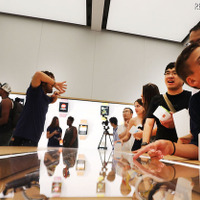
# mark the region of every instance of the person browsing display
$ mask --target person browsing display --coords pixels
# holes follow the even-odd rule
[[[160,94],[158,87],[154,84],[153,83],[149,83],[145,85],[144,84],[142,91],[142,96],[141,94],[142,99],[140,99],[136,100],[134,104],[136,113],[138,115],[134,118],[131,118],[127,129],[126,129],[124,137],[121,140],[122,144],[130,139],[131,136],[130,131],[133,126],[137,128],[136,132],[132,136],[136,139],[133,145],[132,150],[136,150],[140,148],[141,146],[142,141],[141,140],[143,136],[143,127],[146,120],[146,114],[148,110],[149,106],[150,103],[153,97],[159,94]],[[155,126],[153,129],[153,134],[155,135],[157,129]]]
[[[165,97],[169,100],[176,111],[179,111],[185,108],[188,109],[189,104],[189,100],[191,96],[191,92],[184,90],[183,91],[182,85],[183,87],[183,82],[178,76],[175,69],[175,63],[173,62],[167,65],[164,75],[165,75],[165,83],[167,87],[167,93],[164,95],[158,95],[153,98],[150,105],[147,113],[143,136],[143,144],[146,145],[150,142],[150,139],[155,122],[156,122],[157,125],[156,140],[160,139],[164,139],[169,140],[175,142],[177,142],[178,139],[173,120],[172,115],[170,115],[170,118],[166,120],[159,120],[154,114],[154,113],[159,106],[163,106],[166,110],[170,111],[170,108],[168,107],[168,103],[166,102]]]
[[[124,138],[123,136],[120,140],[118,140],[123,146],[123,143],[128,141],[130,139],[131,135],[130,131],[133,126],[136,127],[136,131],[137,132],[133,133],[133,137],[135,137],[136,141],[137,139],[139,144],[135,145],[135,150],[139,148],[140,148],[141,142],[142,141],[138,141],[141,139],[142,131],[142,124],[144,112],[144,108],[143,106],[142,99],[137,99],[134,103],[135,109],[137,116],[133,118],[131,118],[129,122],[126,130],[121,134],[124,134]],[[136,143],[138,142],[133,142]]]
[[[66,129],[65,134],[63,140],[63,147],[74,148],[78,148],[78,140],[77,129],[74,125],[73,127],[72,125],[74,121],[74,118],[70,116],[69,116],[67,120],[67,125],[70,126]]]
[[[59,121],[58,117],[53,117],[52,121],[50,125],[47,129],[47,138],[49,139],[48,141],[48,145],[46,146],[51,147],[60,147],[60,143],[59,143],[62,138],[62,130],[59,126]]]
[[[198,136],[200,132],[200,91],[191,97],[189,105],[190,123],[190,130],[193,137],[190,144],[186,144],[176,143],[171,141],[165,140],[159,140],[146,146],[135,154],[133,158],[136,159],[142,154],[148,151],[149,157],[155,157],[159,159],[166,155],[174,155],[191,159],[198,159],[198,146],[199,142],[198,140]],[[186,47],[182,52],[177,59],[176,64],[176,72],[179,77],[186,83],[190,86],[196,88],[200,89],[200,43],[193,43]]]

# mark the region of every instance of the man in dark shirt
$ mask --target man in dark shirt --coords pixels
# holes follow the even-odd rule
[[[10,145],[17,146],[37,146],[44,128],[44,124],[46,119],[46,114],[48,110],[49,103],[54,103],[57,99],[58,95],[64,93],[66,89],[65,81],[63,82],[56,82],[54,76],[51,72],[46,71],[42,72],[39,71],[35,73],[33,77],[30,85],[27,91],[26,98],[26,102],[24,108],[12,137]],[[57,89],[50,98],[47,94],[52,92],[53,86]]]
[[[159,119],[155,117],[153,113],[159,107],[157,106],[162,106],[169,111],[170,111],[170,109],[164,99],[163,95],[156,95],[152,100],[149,109],[147,113],[147,118],[145,123],[143,137],[143,141],[142,145],[145,145],[149,143],[152,131],[155,122],[156,120],[157,127],[156,140],[160,139],[164,139],[174,141],[172,142],[177,142],[177,136],[172,116],[169,120],[164,121],[160,121]],[[175,63],[169,63],[166,68],[164,73],[165,77],[165,83],[167,87],[167,92],[166,94],[168,98],[172,104],[175,110],[177,111],[181,110],[185,108],[187,109],[189,105],[189,100],[191,96],[191,92],[185,91],[184,91],[182,87],[183,85],[183,81],[178,77],[176,72],[175,69]]]

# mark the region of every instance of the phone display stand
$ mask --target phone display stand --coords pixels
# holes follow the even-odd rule
[[[78,132],[79,136],[80,141],[81,140],[85,140],[87,138],[88,130],[88,125],[87,120],[81,120],[80,123]]]

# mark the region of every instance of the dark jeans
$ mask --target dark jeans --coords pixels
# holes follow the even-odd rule
[[[9,146],[36,146],[37,148],[38,143],[28,139],[18,137],[14,136],[13,136],[10,141]]]

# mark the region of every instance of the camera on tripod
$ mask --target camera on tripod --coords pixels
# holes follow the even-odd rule
[[[104,117],[105,119],[106,120],[102,121],[102,126],[103,124],[104,131],[108,132],[109,126],[108,127],[109,122],[106,115],[102,115],[103,119]]]
[[[100,112],[102,117],[102,121],[103,119],[102,123],[104,130],[98,146],[98,149],[102,148],[106,150],[107,148],[107,137],[108,135],[111,144],[112,146],[112,141],[110,137],[110,135],[108,131],[109,127],[109,122],[107,117],[109,114],[109,106],[105,105],[102,105],[101,108]],[[105,140],[104,144],[102,144],[103,137]]]

